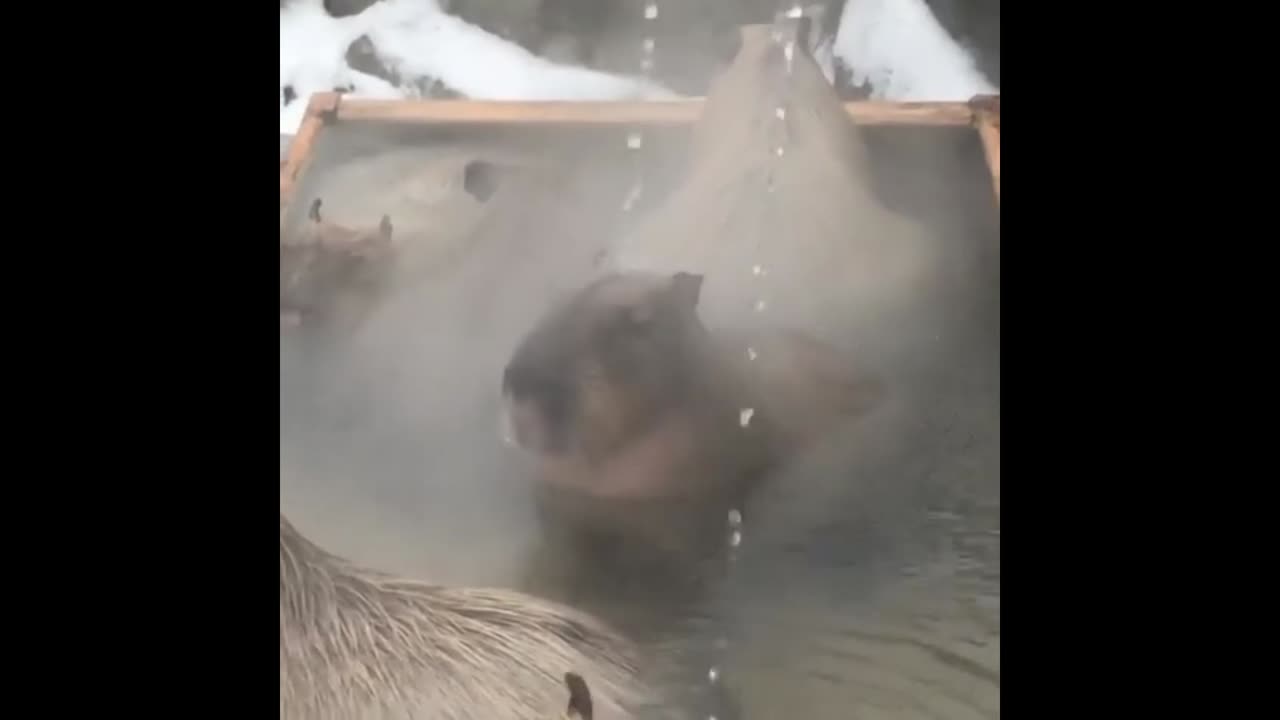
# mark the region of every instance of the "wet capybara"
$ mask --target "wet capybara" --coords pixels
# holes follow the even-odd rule
[[[607,275],[568,298],[524,338],[508,364],[502,381],[508,438],[531,457],[538,479],[533,496],[542,537],[530,554],[524,581],[528,590],[588,610],[641,639],[670,631],[669,619],[683,617],[700,603],[725,554],[729,510],[743,508],[752,492],[795,454],[829,430],[870,411],[882,395],[878,382],[850,372],[851,363],[833,348],[790,331],[709,332],[697,316],[702,277],[691,274],[620,273]]]
[[[736,485],[804,446],[835,423],[867,413],[881,398],[879,382],[853,374],[848,360],[836,349],[795,331],[710,333],[696,312],[703,277],[688,273],[663,274],[632,272],[610,274],[586,287],[548,315],[522,341],[505,369],[502,386],[509,439],[538,458],[541,479],[548,484],[602,498],[633,499],[695,495]]]
[[[281,615],[280,670],[280,717],[284,720],[361,720],[379,718],[546,720],[564,714],[566,673],[575,673],[591,685],[592,702],[602,718],[626,718],[650,700],[630,644],[588,615],[508,590],[443,587],[386,575],[358,566],[329,553],[303,537],[281,513],[280,531]]]
[[[347,322],[356,320],[366,312],[388,280],[394,264],[393,228],[389,217],[384,216],[377,227],[355,229],[324,221],[320,216],[321,202],[318,198],[310,206],[307,220],[298,230],[283,237],[280,248],[280,308],[282,325],[325,324],[338,319]]]

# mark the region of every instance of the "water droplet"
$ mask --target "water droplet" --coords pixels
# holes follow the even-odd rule
[[[785,120],[786,116],[786,108],[781,106],[780,106],[775,109],[775,116],[780,120]]]
[[[635,205],[642,193],[642,184],[638,181],[632,188],[624,200],[622,207],[623,212],[629,212]]]
[[[737,528],[742,525],[743,517],[740,511],[736,508],[730,510],[728,514],[728,522],[731,528]]]
[[[779,145],[775,150],[775,152],[778,157],[782,157],[785,152],[785,148]]]
[[[765,274],[762,266],[757,264],[758,265],[753,265],[752,274],[756,276],[762,276]]]
[[[754,361],[758,356],[756,351],[752,348],[747,348],[747,355],[749,360]]]
[[[719,672],[716,667],[712,666],[708,672],[708,678],[709,682],[714,684],[718,681],[719,677]]]
[[[762,299],[756,301],[754,308],[757,312],[763,312],[766,308],[766,301]]]
[[[740,426],[744,428],[748,426],[754,414],[754,408],[745,408],[740,411]]]
[[[736,548],[741,545],[742,538],[742,534],[739,530],[735,530],[730,534],[729,543],[730,547]]]
[[[654,38],[650,37],[646,37],[643,41],[643,49],[646,54],[652,54],[655,48],[655,42]]]
[[[645,19],[652,20],[658,18],[658,6],[656,2],[647,2],[644,8],[644,15]]]
[[[633,150],[641,148],[643,141],[643,137],[639,131],[630,132],[627,137],[627,147]]]
[[[651,72],[654,66],[654,62],[652,58],[646,57],[641,60],[641,71],[645,73]]]
[[[789,69],[794,57],[794,52],[795,46],[794,42],[788,42],[784,48],[784,57],[788,65]]]
[[[801,18],[804,14],[803,9],[798,4],[791,7],[786,13],[786,18],[794,19]]]

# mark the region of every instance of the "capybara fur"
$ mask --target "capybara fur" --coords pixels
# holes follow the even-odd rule
[[[350,228],[322,220],[320,213],[321,201],[317,198],[310,207],[307,219],[297,231],[282,238],[280,249],[280,299],[282,324],[327,324],[331,322],[354,322],[366,313],[386,284],[394,265],[393,228],[389,217],[384,216],[376,228]]]
[[[744,507],[755,489],[823,433],[869,412],[883,395],[878,381],[851,371],[852,364],[833,348],[790,331],[709,332],[697,315],[701,277],[689,273],[653,274],[632,272],[606,275],[565,300],[524,337],[505,370],[503,390],[509,437],[531,457],[537,477],[534,498],[543,538],[530,555],[525,578],[529,590],[588,610],[640,637],[663,632],[668,618],[679,617],[702,598],[710,571],[724,560],[729,509]]]
[[[553,311],[524,338],[505,369],[502,386],[510,440],[537,456],[543,482],[602,498],[637,499],[696,495],[735,487],[787,457],[840,421],[864,414],[877,404],[881,394],[879,382],[853,373],[848,360],[834,348],[794,331],[709,333],[696,311],[703,278],[691,273],[660,274],[633,272],[610,274],[583,289]]]
[[[580,612],[508,590],[443,587],[395,577],[362,568],[329,553],[303,537],[281,513],[280,717],[284,720],[353,720],[429,718],[436,720],[544,720],[564,715],[566,673],[575,673],[590,684],[593,705],[600,718],[631,718],[637,704],[650,700],[630,644],[596,620]]]

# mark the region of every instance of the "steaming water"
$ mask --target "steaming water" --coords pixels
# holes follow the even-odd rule
[[[554,298],[584,283],[603,242],[629,220],[617,204],[636,180],[624,131],[568,138],[550,132],[516,137],[457,131],[414,132],[355,126],[327,133],[294,206],[322,197],[330,220],[358,225],[392,208],[400,243],[433,242],[428,222],[405,214],[416,202],[424,216],[466,238],[465,249],[407,279],[353,332],[318,342],[281,337],[282,507],[302,531],[326,547],[369,565],[439,582],[517,587],[571,600],[633,631],[670,662],[664,684],[696,717],[999,717],[999,496],[998,269],[990,249],[997,230],[979,146],[917,130],[883,130],[878,146],[889,152],[886,201],[915,212],[945,235],[968,293],[949,317],[950,330],[912,372],[913,392],[863,423],[838,433],[830,446],[742,508],[730,524],[725,507],[710,531],[720,552],[662,558],[602,547],[569,549],[538,523],[525,459],[504,445],[497,428],[500,371],[517,340]],[[646,135],[647,197],[670,185],[663,159],[681,156],[681,137],[653,132]],[[506,164],[493,196],[483,205],[465,192],[460,168],[476,157]],[[547,551],[563,566],[595,553],[594,575],[539,573]],[[894,148],[931,148],[931,142],[961,150],[901,155]]]
[[[354,126],[327,131],[294,205],[299,212],[314,197],[324,198],[327,220],[353,225],[373,224],[383,212],[391,214],[399,242],[439,261],[417,265],[353,332],[319,339],[281,336],[281,506],[301,531],[330,550],[377,568],[444,583],[518,587],[570,601],[621,625],[667,662],[662,687],[695,718],[990,718],[999,716],[999,360],[997,227],[977,140],[940,137],[950,131],[884,130],[878,146],[885,202],[923,218],[953,249],[958,299],[936,344],[910,367],[912,390],[855,427],[833,430],[833,439],[745,506],[719,508],[703,531],[711,540],[661,556],[643,549],[572,545],[536,516],[527,460],[504,445],[498,431],[498,377],[515,343],[553,299],[587,280],[603,245],[659,199],[683,146],[680,136],[648,130],[566,137],[550,132],[509,136],[454,130],[421,131]],[[286,58],[286,15],[282,12],[282,83],[295,83],[301,96],[339,80],[356,84],[357,94],[399,96],[407,91],[351,73],[340,61],[347,42],[367,31],[400,52],[409,66],[491,97],[609,96],[636,87],[611,76],[566,74],[464,24],[432,18],[430,4],[397,0],[379,12],[337,22],[308,14],[303,0],[290,37],[300,46],[327,33],[332,42]],[[836,51],[855,58],[880,96],[955,100],[989,88],[964,55],[920,49],[948,45],[906,0],[849,1]],[[447,42],[415,52],[426,29],[534,69],[496,82],[479,62],[454,63]],[[475,159],[498,166],[498,191],[484,203],[466,193],[462,169]],[[899,20],[878,36],[916,37],[916,42],[862,43],[852,50],[847,41],[887,18]],[[742,259],[759,288],[758,308],[767,309],[769,272]],[[302,103],[282,107],[281,133],[291,131]],[[673,536],[690,534],[672,514],[667,528]]]

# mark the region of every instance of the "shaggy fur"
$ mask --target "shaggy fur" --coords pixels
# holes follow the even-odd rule
[[[281,573],[280,718],[292,720],[427,718],[434,720],[545,720],[563,715],[565,708],[565,673],[576,672],[589,683],[599,718],[630,718],[629,709],[645,696],[628,643],[587,615],[510,591],[443,587],[402,579],[361,568],[327,552],[306,539],[281,515],[280,569]]]

